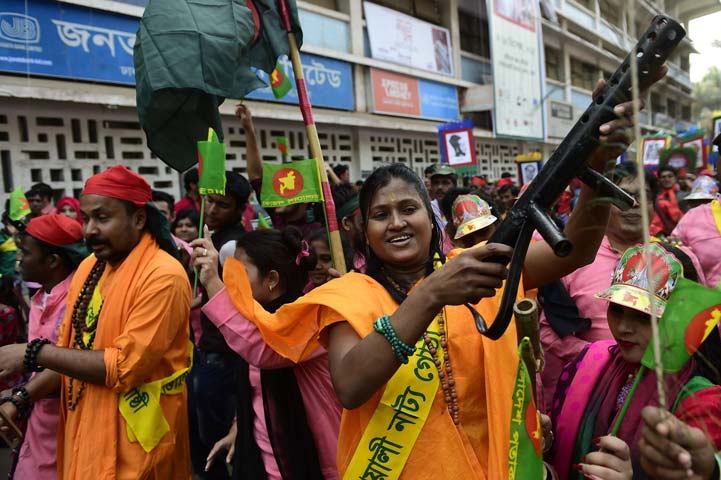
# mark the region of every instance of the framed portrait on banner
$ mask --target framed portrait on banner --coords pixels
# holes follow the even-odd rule
[[[659,165],[661,151],[668,148],[671,142],[671,136],[644,136],[641,140],[641,146],[639,150],[639,154],[645,167],[656,169]]]
[[[696,153],[696,160],[695,164],[699,170],[707,167],[708,159],[708,153],[705,145],[704,144],[705,132],[704,128],[699,130],[695,130],[680,137],[679,140],[679,145],[682,147],[692,148]]]
[[[454,129],[441,131],[442,145],[444,156],[449,166],[456,167],[476,164],[476,159],[475,144],[473,139],[472,128],[465,128],[461,129]]]
[[[540,160],[536,161],[525,161],[517,163],[518,177],[522,186],[532,181],[538,174],[542,166],[542,162]]]
[[[711,136],[712,140],[718,137],[721,133],[721,113],[717,112],[713,112],[717,114],[713,117],[712,122],[713,132]],[[718,151],[719,147],[715,145],[712,146],[713,151]]]

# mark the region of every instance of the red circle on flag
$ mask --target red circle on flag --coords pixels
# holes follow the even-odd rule
[[[533,402],[528,402],[525,414],[525,421],[526,431],[537,457],[541,458],[542,436],[542,430],[536,408]]]
[[[298,170],[291,168],[280,168],[273,176],[272,183],[274,191],[280,196],[284,198],[292,198],[302,191],[304,182],[301,174]]]
[[[713,305],[696,314],[686,328],[685,337],[685,347],[688,354],[691,355],[695,354],[702,342],[717,325],[721,316],[721,305]]]

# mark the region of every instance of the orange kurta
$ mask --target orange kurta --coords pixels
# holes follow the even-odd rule
[[[104,350],[106,386],[87,384],[77,407],[72,412],[67,409],[68,377],[62,376],[60,420],[58,428],[58,466],[59,480],[88,480],[189,479],[190,473],[187,403],[187,392],[177,395],[161,395],[160,404],[171,429],[149,454],[137,442],[131,443],[126,432],[126,423],[119,411],[119,395],[141,384],[164,378],[189,365],[189,338],[188,323],[191,293],[187,275],[179,262],[160,249],[149,233],[145,233],[140,242],[125,260],[114,268],[110,267],[102,284],[101,293],[104,301],[98,324],[93,350]],[[83,284],[96,261],[92,255],[80,265],[70,287],[66,314],[62,324],[58,346],[68,347],[73,337],[71,321],[72,310]],[[74,381],[74,396],[81,382]]]
[[[472,317],[466,307],[445,307],[449,347],[459,401],[461,426],[455,427],[448,412],[442,389],[438,389],[429,415],[401,475],[402,479],[472,478],[507,479],[511,401],[518,362],[515,327],[513,323],[499,341],[488,340],[477,332]],[[293,303],[283,306],[274,314],[267,313],[253,299],[246,273],[241,263],[229,258],[224,269],[224,281],[239,312],[255,322],[267,343],[280,354],[296,361],[313,352],[317,347],[326,327],[340,321],[347,321],[362,338],[373,332],[373,321],[383,314],[392,314],[399,307],[380,284],[364,274],[350,273],[313,290]],[[383,394],[382,388],[358,409],[343,411],[339,437],[338,464],[341,475],[345,472],[361,437]],[[476,308],[490,323],[495,316],[500,300],[500,294],[493,298],[483,299]]]

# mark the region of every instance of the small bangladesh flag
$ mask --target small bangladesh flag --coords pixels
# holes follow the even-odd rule
[[[275,67],[270,76],[271,88],[276,99],[279,99],[285,96],[292,88],[292,84],[278,60]]]
[[[199,172],[199,179],[198,188],[200,195],[216,194],[221,195],[225,194],[226,179],[225,170],[225,145],[219,141],[217,134],[212,128],[208,128],[208,141],[197,141]]]
[[[679,372],[712,331],[716,328],[721,318],[721,290],[709,288],[685,278],[679,278],[677,285],[669,297],[662,317],[658,323],[661,348],[661,360],[664,372],[669,373]],[[650,369],[655,368],[654,351],[655,346],[652,340],[645,352],[641,362],[645,366]]]
[[[293,204],[324,201],[315,158],[282,164],[275,164],[263,163],[263,168],[261,194],[261,203],[263,207],[279,207]]]
[[[288,156],[288,152],[289,146],[288,138],[284,136],[279,136],[274,140],[276,140],[276,144],[279,151],[282,153],[283,157],[284,157]]]
[[[531,384],[532,380],[522,359],[524,348],[531,348],[529,338],[524,336],[519,345],[518,357],[519,363],[513,395],[513,402],[511,414],[510,442],[508,455],[509,469],[509,480],[539,480],[543,478],[544,468],[541,449],[542,439],[542,431],[539,417],[533,396]]]
[[[8,214],[11,221],[18,221],[31,213],[28,201],[22,188],[23,187],[18,187],[15,191],[11,192],[9,196],[9,212]]]

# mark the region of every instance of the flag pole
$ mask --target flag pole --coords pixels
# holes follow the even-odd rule
[[[320,143],[312,112],[312,108],[305,83],[300,55],[295,36],[292,30],[289,11],[285,0],[278,0],[281,19],[288,35],[289,49],[289,54],[292,64],[299,100],[299,105],[305,126],[312,157],[316,159],[318,171],[320,176],[324,199],[324,209],[330,241],[330,248],[335,269],[341,274],[347,273],[334,202],[333,201]]]
[[[204,235],[204,215],[205,199],[205,195],[201,195],[201,204],[199,226],[199,233],[198,238],[202,239]],[[192,295],[193,301],[197,295],[198,282],[199,278],[199,270],[195,269],[194,283]]]

